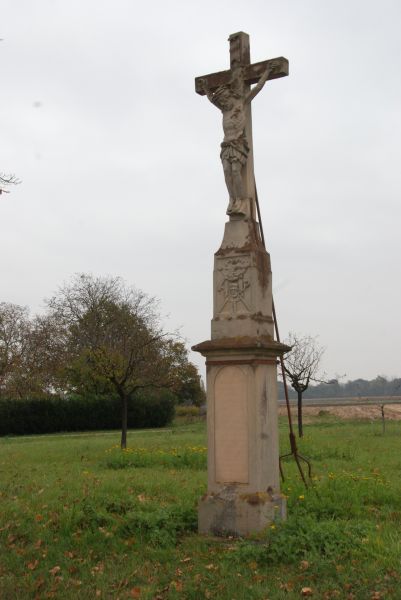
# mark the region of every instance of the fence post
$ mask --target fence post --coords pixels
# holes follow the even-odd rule
[[[385,419],[384,408],[384,404],[379,408],[381,408],[382,422],[382,428],[383,436],[385,433]]]

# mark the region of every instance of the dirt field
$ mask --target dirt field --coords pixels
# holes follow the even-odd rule
[[[377,420],[382,418],[380,406],[341,406],[337,407],[331,406],[326,407],[303,407],[303,414],[306,420],[310,417],[318,416],[320,414],[329,414],[345,420],[350,419],[362,419]],[[384,414],[386,420],[401,420],[401,404],[389,405],[384,406]],[[279,415],[286,415],[286,407],[279,407]],[[297,412],[296,407],[292,407],[292,413],[295,418]]]

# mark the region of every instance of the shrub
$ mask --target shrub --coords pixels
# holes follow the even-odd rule
[[[200,415],[200,408],[197,406],[187,406],[183,405],[181,406],[177,406],[176,409],[176,416],[183,417],[196,417]]]
[[[0,435],[19,435],[53,433],[64,431],[82,431],[112,429],[119,429],[121,425],[121,407],[118,399],[111,397],[90,397],[72,396],[70,397],[49,397],[41,399],[30,399],[16,400],[8,399],[0,400]],[[174,418],[174,395],[166,391],[157,393],[151,392],[138,394],[130,402],[128,408],[128,428],[164,427]]]

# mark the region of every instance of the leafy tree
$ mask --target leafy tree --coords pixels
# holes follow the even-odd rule
[[[200,406],[205,403],[206,399],[205,389],[199,372],[195,365],[188,361],[187,354],[187,350],[184,348],[186,355],[186,360],[182,361],[183,366],[179,374],[179,378],[175,389],[178,399],[178,403],[186,405]]]
[[[20,368],[23,358],[27,334],[29,327],[28,309],[12,303],[0,302],[0,396],[8,393],[12,387],[12,379],[15,372]]]
[[[308,388],[311,381],[323,381],[316,378],[320,367],[321,359],[325,349],[320,347],[314,337],[308,336],[301,337],[291,332],[285,343],[292,348],[290,352],[284,356],[284,366],[285,372],[289,379],[291,385],[297,394],[298,424],[298,431],[299,437],[303,437],[302,404],[302,400],[303,394]]]
[[[22,365],[23,377],[25,384],[24,397],[40,397],[56,394],[62,394],[66,391],[65,368],[69,358],[64,331],[56,319],[51,315],[38,315],[33,318],[26,339],[24,358]]]
[[[63,332],[66,348],[65,380],[71,390],[85,393],[88,387],[116,394],[120,398],[122,426],[121,447],[125,449],[127,441],[127,415],[128,403],[138,390],[146,388],[178,388],[180,377],[188,365],[187,355],[183,345],[174,334],[164,332],[160,322],[157,301],[138,290],[127,287],[119,277],[98,277],[82,274],[74,277],[70,283],[62,287],[56,295],[48,301],[49,315],[56,321]]]

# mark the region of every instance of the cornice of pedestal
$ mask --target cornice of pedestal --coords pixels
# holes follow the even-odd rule
[[[274,340],[269,336],[239,336],[236,337],[207,340],[193,346],[192,350],[200,353],[207,358],[207,364],[215,364],[219,363],[224,364],[271,364],[275,362],[277,358],[290,350],[290,347]]]

